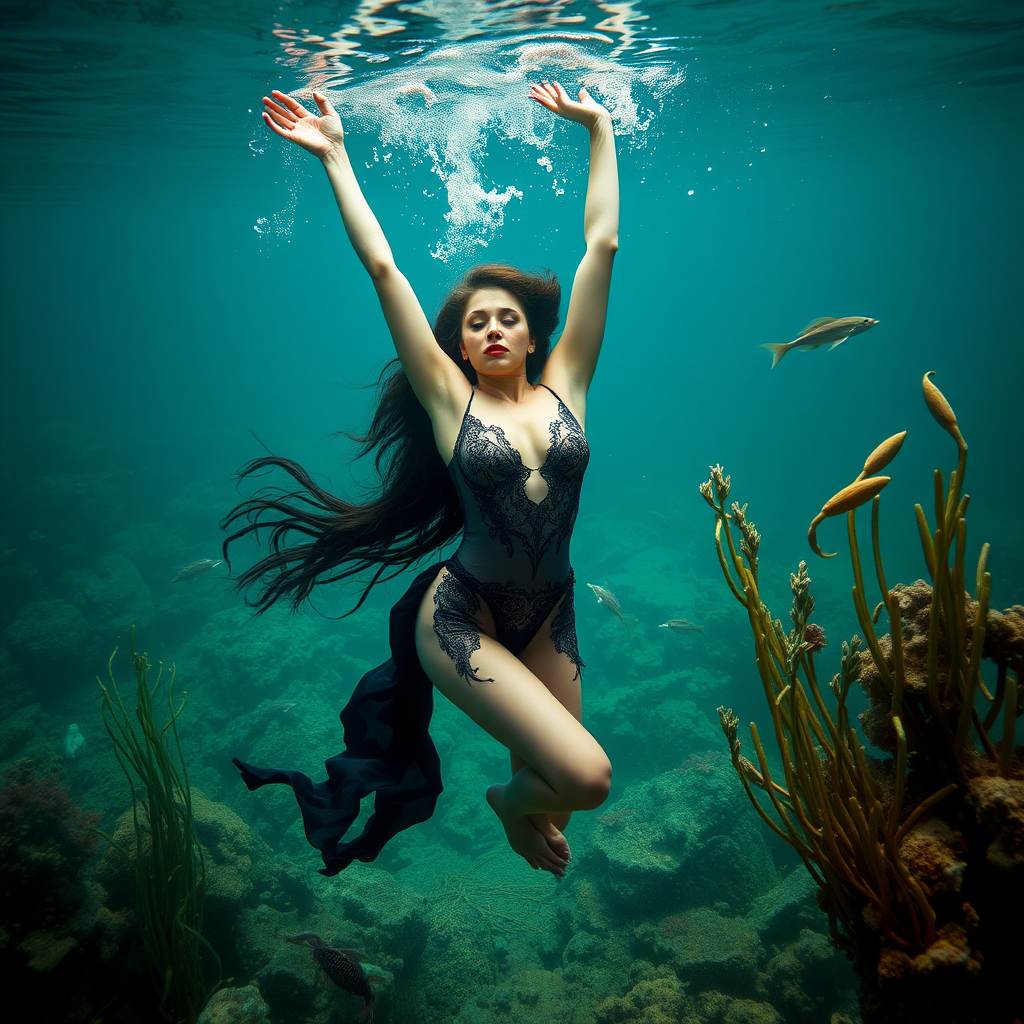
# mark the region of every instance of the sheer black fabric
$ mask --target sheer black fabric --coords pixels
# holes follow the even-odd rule
[[[367,862],[374,860],[385,844],[399,832],[430,817],[442,788],[439,758],[428,732],[433,706],[433,686],[420,665],[415,646],[415,625],[420,603],[441,568],[441,562],[422,572],[391,611],[389,632],[392,658],[363,677],[341,713],[345,750],[325,762],[327,780],[316,784],[300,771],[261,769],[233,759],[250,791],[270,783],[290,784],[298,801],[308,842],[322,853],[325,875],[335,875],[356,859]],[[374,812],[358,837],[346,842],[340,841],[358,815],[362,798],[375,791]]]
[[[414,642],[419,605],[444,564],[448,571],[435,592],[434,628],[441,647],[467,682],[487,683],[472,666],[473,655],[481,646],[478,614],[484,601],[494,617],[497,640],[515,655],[522,652],[557,607],[550,629],[554,648],[582,668],[576,640],[569,544],[589,453],[584,433],[569,408],[551,391],[556,403],[555,418],[549,423],[549,446],[542,466],[529,468],[498,426],[484,424],[471,413],[471,396],[449,468],[463,507],[465,529],[458,551],[446,562],[423,571],[392,610],[390,620],[391,659],[364,676],[341,713],[345,750],[325,762],[328,779],[319,784],[295,770],[261,769],[233,759],[250,790],[273,783],[290,785],[298,801],[308,841],[322,853],[325,875],[336,875],[354,860],[372,861],[396,833],[430,817],[442,788],[439,760],[428,731],[433,705],[433,688],[420,663]],[[358,838],[341,841],[359,813],[361,799],[375,792],[374,811]],[[525,485],[535,471],[548,486],[540,501],[530,499]]]

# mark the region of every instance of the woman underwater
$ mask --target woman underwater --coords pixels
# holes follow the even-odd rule
[[[243,477],[268,467],[285,468],[302,490],[261,492],[234,508],[225,525],[246,521],[227,541],[269,530],[270,553],[238,577],[239,588],[260,584],[259,610],[286,595],[297,608],[315,586],[374,569],[359,604],[376,582],[398,574],[463,531],[460,547],[448,560],[422,572],[391,613],[391,660],[363,677],[342,714],[346,750],[326,762],[328,781],[314,785],[302,772],[261,769],[236,761],[250,790],[272,782],[292,785],[302,812],[308,840],[322,852],[326,874],[336,874],[354,859],[373,860],[394,833],[430,816],[441,788],[438,758],[427,732],[434,686],[511,752],[512,781],[489,787],[486,796],[512,846],[531,866],[562,877],[571,853],[563,833],[573,811],[597,808],[608,795],[612,767],[602,748],[581,724],[581,666],[575,630],[569,544],[589,449],[583,431],[587,396],[603,337],[618,227],[618,183],[612,124],[608,112],[582,89],[574,101],[558,83],[532,85],[530,98],[590,132],[590,169],[585,211],[586,251],[576,273],[563,333],[549,356],[550,336],[559,321],[560,288],[554,276],[530,275],[500,264],[474,266],[447,298],[432,330],[358,184],[347,155],[340,118],[324,94],[313,91],[319,115],[280,91],[264,99],[264,120],[274,132],[319,157],[326,169],[352,246],[373,280],[401,364],[382,374],[382,394],[363,448],[374,451],[383,486],[375,501],[353,505],[320,489],[297,464],[270,455],[245,467]],[[375,792],[374,813],[357,839],[341,841],[367,794]],[[293,532],[309,543],[284,545]]]

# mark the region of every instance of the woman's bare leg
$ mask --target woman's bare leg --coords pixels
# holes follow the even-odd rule
[[[433,625],[434,610],[433,595],[440,574],[421,605],[417,628],[417,649],[425,671],[440,691],[503,745],[520,757],[524,763],[507,785],[490,787],[487,800],[501,819],[511,846],[532,865],[561,875],[567,859],[550,846],[547,837],[530,821],[533,815],[551,816],[599,806],[606,798],[610,781],[610,764],[599,744],[533,671],[488,635],[494,625],[486,606],[480,610],[480,648],[472,654],[471,663],[477,675],[494,682],[469,682],[458,674],[452,660],[440,647]],[[543,635],[550,637],[546,626],[528,650],[531,663],[540,667],[545,659],[538,653]]]
[[[550,638],[551,623],[558,613],[560,606],[556,606],[535,639],[520,655],[520,660],[539,678],[566,709],[580,722],[582,717],[581,677],[577,667],[568,656],[556,650]],[[572,811],[561,811],[547,816],[534,814],[530,820],[545,836],[549,844],[555,852],[566,858],[570,856],[569,845],[563,834],[571,818]],[[513,776],[526,762],[514,752],[509,752]]]

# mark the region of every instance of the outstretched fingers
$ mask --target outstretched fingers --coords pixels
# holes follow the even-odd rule
[[[316,116],[291,96],[278,90],[273,90],[271,94],[280,106],[285,107],[296,120],[305,117],[311,117]]]

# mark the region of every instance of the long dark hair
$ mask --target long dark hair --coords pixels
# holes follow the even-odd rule
[[[351,613],[360,607],[375,584],[393,578],[451,540],[464,524],[458,497],[435,443],[429,416],[419,402],[398,358],[385,365],[377,384],[379,396],[366,436],[347,435],[362,447],[356,458],[374,454],[374,466],[381,484],[362,505],[349,502],[318,486],[304,469],[292,460],[272,455],[253,460],[238,472],[239,481],[273,468],[282,469],[300,486],[294,489],[267,486],[234,507],[221,524],[226,531],[234,527],[222,546],[229,569],[229,544],[250,534],[260,539],[266,530],[269,553],[236,577],[235,590],[257,589],[257,597],[246,602],[261,613],[283,597],[296,609],[312,594],[313,587],[372,573]],[[477,374],[460,353],[462,318],[471,294],[486,287],[507,289],[521,304],[536,350],[527,356],[526,371],[531,384],[539,378],[550,350],[550,337],[559,323],[560,287],[554,273],[528,274],[502,263],[473,266],[447,295],[432,328],[437,343],[474,385]]]

